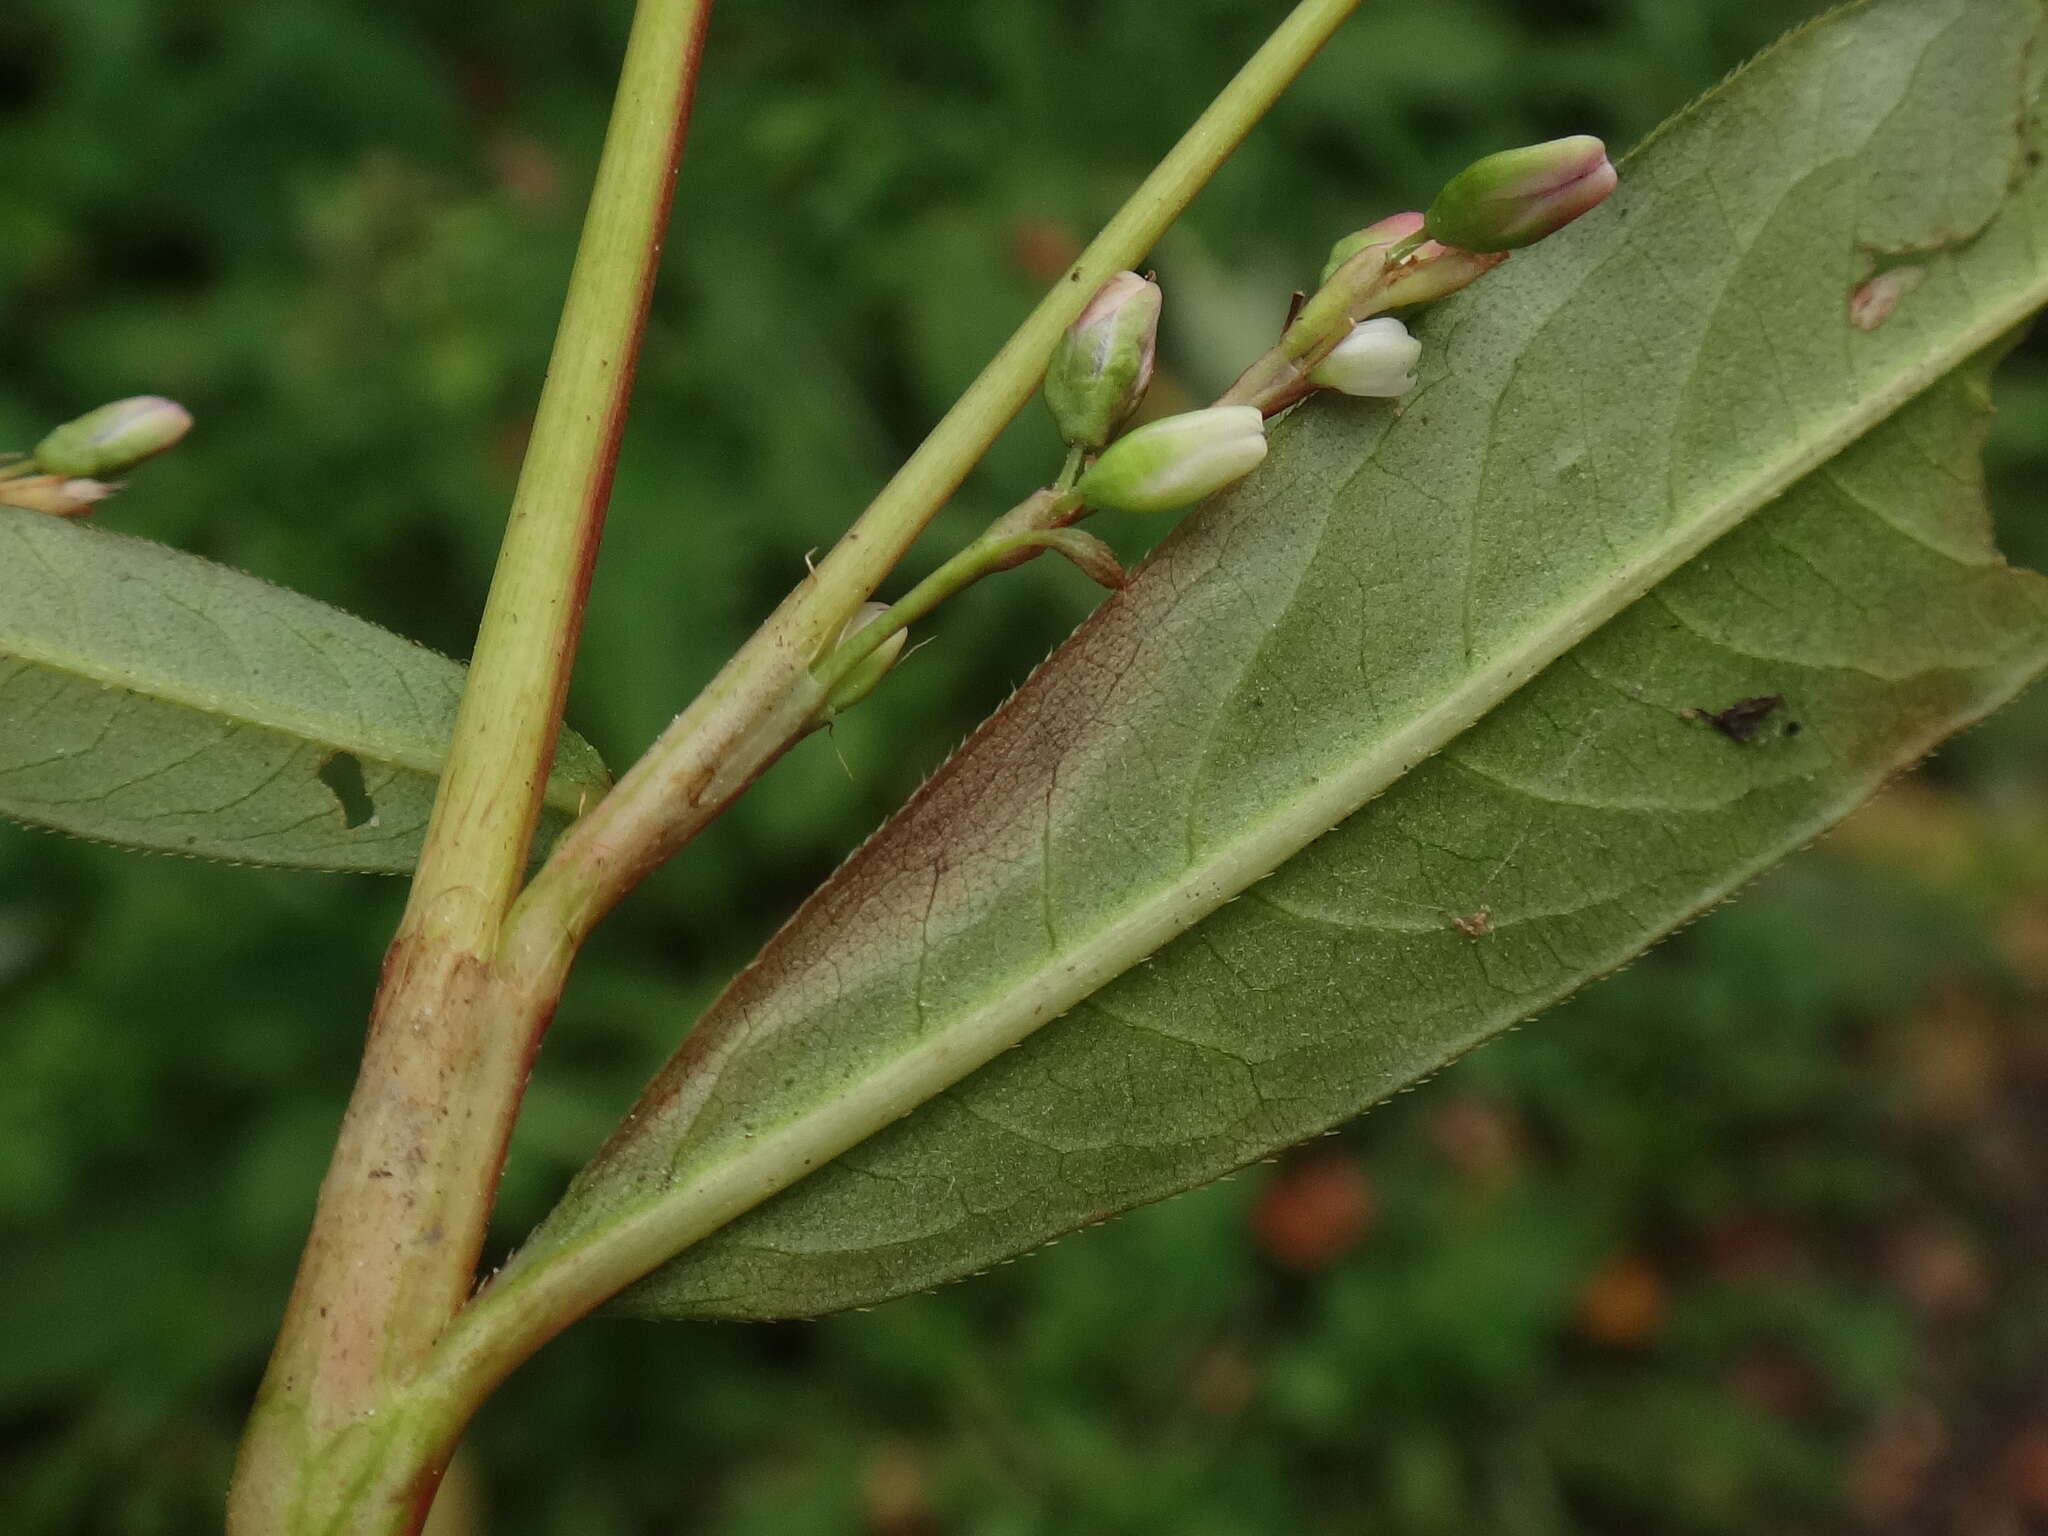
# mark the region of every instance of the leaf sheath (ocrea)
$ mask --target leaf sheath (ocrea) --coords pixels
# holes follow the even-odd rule
[[[2048,663],[2048,582],[2005,566],[1993,548],[1978,471],[1991,351],[2048,298],[2048,196],[2036,164],[2040,6],[2033,0],[1876,0],[1799,32],[1670,123],[1628,161],[1612,202],[1426,318],[1420,388],[1400,405],[1320,399],[1277,426],[1267,467],[1199,512],[797,916],[715,1005],[506,1276],[605,1251],[678,1252],[623,1298],[627,1310],[666,1317],[804,1315],[884,1299],[968,1273],[1104,1216],[1206,1181],[1353,1114],[1630,957],[1838,819],[1890,774],[2008,697]],[[1857,298],[1874,274],[1909,262],[1925,270],[1878,325]],[[1782,698],[1735,734],[1713,725],[1731,704]]]

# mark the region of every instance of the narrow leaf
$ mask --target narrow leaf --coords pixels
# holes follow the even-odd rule
[[[422,839],[463,682],[461,665],[325,604],[159,544],[19,510],[0,507],[0,816],[137,848],[302,868],[403,872],[412,868]],[[609,781],[593,748],[564,732],[545,799],[555,825],[604,793]]]
[[[673,1259],[625,1297],[628,1309],[664,1317],[801,1315],[884,1299],[974,1271],[1071,1229],[1213,1178],[1350,1116],[1621,963],[1844,815],[1885,778],[2008,697],[2048,663],[2048,581],[2006,568],[1993,549],[1979,481],[1989,349],[2048,299],[2048,196],[2035,166],[2037,0],[1877,0],[1798,33],[1667,126],[1628,162],[1613,202],[1429,317],[1421,387],[1402,407],[1320,399],[1278,427],[1266,469],[1199,512],[809,904],[713,1008],[507,1275],[619,1253]],[[1863,285],[1902,263],[1925,269],[1874,325]]]

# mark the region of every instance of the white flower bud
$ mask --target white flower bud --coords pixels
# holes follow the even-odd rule
[[[1355,397],[1396,398],[1412,390],[1417,382],[1413,372],[1421,353],[1421,343],[1411,336],[1401,319],[1380,315],[1357,324],[1336,347],[1310,372],[1310,381],[1318,387],[1334,389]]]
[[[1081,478],[1074,489],[1090,507],[1137,513],[1165,512],[1189,506],[1246,475],[1264,459],[1267,447],[1262,414],[1256,406],[1220,406],[1177,415],[1139,427],[1114,443]]]

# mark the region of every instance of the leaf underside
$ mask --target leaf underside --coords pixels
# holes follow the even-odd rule
[[[0,508],[0,816],[133,848],[290,867],[402,873],[413,868],[422,840],[465,676],[461,665],[356,617],[226,567],[144,540],[17,509]],[[546,794],[551,828],[603,794],[609,781],[593,748],[565,731]]]
[[[2013,694],[2048,663],[2048,581],[2004,566],[1993,548],[1978,469],[1993,346],[2048,298],[2048,199],[2034,170],[2038,0],[1879,0],[1797,33],[1665,128],[1631,159],[1610,204],[1428,317],[1422,387],[1399,408],[1322,397],[1276,428],[1266,468],[1198,513],[801,912],[712,1009],[511,1268],[508,1279],[632,1229],[682,1252],[622,1298],[627,1311],[672,1318],[797,1316],[874,1302],[967,1274],[1110,1214],[1198,1185],[1353,1115],[1639,952],[1849,811],[1884,779]],[[1905,262],[1926,270],[1874,330],[1850,324],[1851,298],[1874,271]]]

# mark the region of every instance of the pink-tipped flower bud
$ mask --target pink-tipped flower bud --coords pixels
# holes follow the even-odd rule
[[[113,494],[119,487],[93,479],[53,474],[0,479],[0,505],[17,507],[58,517],[77,517],[87,515],[102,501]]]
[[[1165,512],[1189,506],[1245,476],[1264,459],[1267,449],[1263,417],[1255,405],[1213,407],[1166,418],[1143,426],[1115,442],[1078,481],[1075,490],[1090,507],[1134,513]]]
[[[32,453],[36,466],[47,474],[78,477],[118,476],[177,444],[191,427],[192,417],[180,404],[161,397],[143,396],[110,403],[50,432]]]
[[[1334,389],[1354,397],[1395,398],[1412,391],[1417,381],[1413,371],[1421,355],[1421,343],[1411,336],[1403,322],[1391,316],[1378,316],[1361,322],[1310,372],[1310,382],[1320,388]]]
[[[1157,283],[1131,272],[1122,272],[1105,283],[1061,339],[1045,377],[1044,396],[1065,442],[1092,452],[1101,450],[1140,404],[1150,384],[1156,359],[1156,336],[1164,297]]]
[[[1428,235],[1446,245],[1480,253],[1514,250],[1547,237],[1603,201],[1616,186],[1617,174],[1599,138],[1579,135],[1497,153],[1473,163],[1447,183],[1426,213]]]
[[[1418,235],[1424,228],[1425,214],[1410,211],[1392,215],[1340,240],[1334,245],[1318,280],[1318,287],[1328,283],[1344,264],[1363,250],[1378,247],[1390,248]]]

